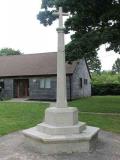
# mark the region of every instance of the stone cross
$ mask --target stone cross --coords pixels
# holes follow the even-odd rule
[[[59,16],[59,28],[63,28],[63,16],[68,16],[70,14],[66,13],[63,13],[62,8],[63,7],[59,7],[59,12],[54,12],[53,15],[55,15]]]
[[[58,46],[57,61],[57,99],[56,97],[57,101],[56,106],[58,108],[62,108],[67,107],[67,100],[66,85],[66,72],[65,57],[65,50],[64,35],[63,19],[63,16],[68,16],[68,14],[62,12],[62,7],[59,7],[59,12],[52,13],[55,15],[59,15],[59,27],[57,28],[58,36]]]
[[[39,124],[35,127],[28,129],[24,131],[23,132],[26,138],[26,146],[28,146],[28,148],[33,148],[35,152],[39,152],[43,154],[56,154],[69,153],[88,152],[91,150],[91,146],[92,146],[92,150],[95,146],[95,142],[97,142],[97,138],[99,130],[99,128],[88,126],[83,122],[79,122],[78,119],[78,112],[77,108],[73,107],[69,107],[67,106],[66,93],[66,86],[65,57],[65,53],[64,48],[65,50],[64,41],[64,31],[62,18],[63,14],[62,12],[62,8],[59,8],[59,28],[57,29],[58,33],[58,43],[57,64],[57,101],[56,106],[53,106],[46,109],[45,114],[44,122]]]

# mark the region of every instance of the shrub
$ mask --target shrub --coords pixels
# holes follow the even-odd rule
[[[120,84],[93,84],[92,87],[92,95],[120,95]]]

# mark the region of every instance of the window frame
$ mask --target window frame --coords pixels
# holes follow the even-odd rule
[[[4,79],[0,79],[0,85],[1,89],[4,89],[5,88],[5,84]]]
[[[40,80],[40,89],[44,89],[45,87],[45,80],[46,79],[42,78]],[[43,84],[42,85],[42,83],[43,83]]]
[[[81,76],[79,79],[79,86],[81,90],[83,87],[83,78]]]
[[[40,81],[40,89],[51,89],[51,78],[41,78]],[[43,84],[42,85],[42,83],[43,83]],[[47,85],[48,85],[48,86],[47,87]]]
[[[51,79],[50,78],[47,78],[45,79],[45,83],[44,86],[46,89],[50,89],[51,88]],[[48,82],[50,82],[48,83]],[[48,84],[49,84],[49,85]],[[48,85],[48,86],[47,85]]]
[[[88,79],[84,79],[84,84],[87,85],[88,83]]]

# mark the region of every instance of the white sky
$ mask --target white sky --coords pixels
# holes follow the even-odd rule
[[[39,23],[39,22],[36,17],[40,9],[41,4],[41,0],[0,0],[0,49],[5,47],[9,47],[17,50],[18,49],[25,54],[32,53],[48,52],[57,51],[57,34],[56,29],[58,24],[57,20],[52,26],[46,27],[45,27]],[[100,51],[99,52],[99,56],[102,63],[102,69],[105,70],[110,70],[114,62],[117,58],[118,56],[120,59],[120,55],[116,54],[112,52],[105,52],[105,46],[102,46]],[[68,35],[64,37],[67,44],[70,40],[69,35]]]

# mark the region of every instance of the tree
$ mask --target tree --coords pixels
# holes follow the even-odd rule
[[[14,55],[21,55],[22,54],[19,50],[15,50],[11,48],[4,48],[0,50],[0,56],[2,56],[7,55],[5,56]]]
[[[113,65],[112,68],[113,73],[120,73],[120,58],[117,58],[117,59]]]
[[[111,71],[103,71],[99,74],[95,73],[92,73],[92,84],[120,84],[120,74],[113,74],[113,72]]]
[[[65,23],[65,28],[66,28],[65,32],[68,33],[72,30],[74,33],[71,37],[71,41],[66,47],[66,51],[68,60],[71,61],[83,57],[93,57],[96,55],[99,48],[101,44],[108,44],[107,51],[112,50],[116,52],[120,53],[120,4],[120,0],[42,0],[42,11],[40,11],[37,17],[41,24],[46,25],[44,26],[51,25],[53,21],[58,18],[51,14],[58,9],[59,5],[63,7],[64,12],[69,12],[71,15],[67,20]]]
[[[94,56],[87,58],[86,59],[86,60],[90,73],[96,73],[100,74],[101,70],[101,63],[98,57],[96,56],[92,57]]]

